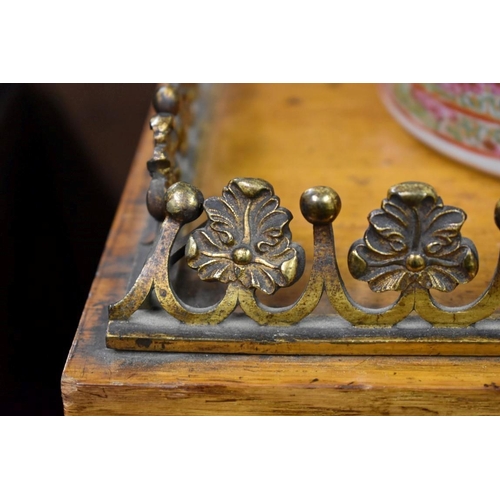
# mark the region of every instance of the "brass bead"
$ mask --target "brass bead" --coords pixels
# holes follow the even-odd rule
[[[188,260],[192,260],[198,257],[199,253],[199,250],[194,239],[192,235],[190,235],[186,243],[185,250],[185,255]]]
[[[202,194],[198,189],[191,185],[184,182],[177,182],[167,190],[165,199],[166,201],[166,210],[175,220],[186,223],[190,222],[198,218],[201,214],[203,210],[203,205],[204,199]]]
[[[422,271],[426,266],[426,263],[422,255],[418,254],[411,254],[407,257],[406,262],[406,266],[409,271],[416,272]]]
[[[367,267],[367,263],[359,254],[355,247],[350,249],[348,256],[348,267],[353,277],[358,278],[362,276],[365,272]]]
[[[161,87],[157,90],[153,99],[153,105],[157,113],[167,113],[175,115],[179,112],[179,101],[176,90],[171,85],[167,85]]]
[[[302,195],[300,201],[300,208],[302,213],[306,220],[312,224],[317,224],[322,225],[332,223],[338,215],[341,209],[341,200],[338,194],[332,188],[324,186],[318,186],[306,190]]]
[[[252,255],[251,251],[247,248],[243,247],[238,247],[233,251],[232,256],[233,259],[235,263],[240,264],[249,264],[252,260]]]
[[[464,267],[468,273],[470,279],[474,278],[478,272],[479,264],[477,257],[477,255],[470,249],[469,249],[464,260]]]

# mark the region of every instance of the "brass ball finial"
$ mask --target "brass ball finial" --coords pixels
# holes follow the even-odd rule
[[[499,228],[500,230],[500,200],[496,203],[494,211],[494,219],[497,226],[497,228]]]
[[[426,268],[426,264],[425,260],[423,256],[419,254],[411,253],[406,259],[406,267],[409,271],[416,272],[422,271],[422,270]]]
[[[167,84],[167,85],[159,87],[154,96],[153,100],[153,104],[154,108],[157,113],[167,113],[175,115],[179,112],[179,99],[175,88],[172,84]]]
[[[318,224],[323,225],[332,223],[338,215],[341,209],[341,200],[338,194],[332,188],[325,186],[318,186],[306,190],[302,195],[300,201],[300,209],[305,219],[312,224]]]
[[[187,223],[197,219],[202,214],[204,199],[202,194],[196,187],[184,182],[178,182],[174,184],[167,190],[165,198],[167,212],[176,220],[180,222]]]

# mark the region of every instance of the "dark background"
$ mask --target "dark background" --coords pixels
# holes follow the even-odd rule
[[[60,378],[127,175],[155,88],[155,84],[0,84],[0,228],[2,255],[1,263],[0,328],[0,415],[63,415],[60,389]]]

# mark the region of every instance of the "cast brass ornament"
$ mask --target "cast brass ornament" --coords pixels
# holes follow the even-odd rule
[[[476,275],[478,268],[477,252],[473,243],[460,235],[461,228],[466,219],[466,214],[460,209],[444,205],[431,186],[421,183],[402,183],[390,189],[387,198],[383,200],[381,209],[371,212],[368,218],[370,225],[363,238],[355,242],[349,252],[349,269],[354,277],[367,282],[372,290],[378,292],[390,290],[398,291],[414,288],[435,289],[445,292],[451,291],[459,284],[467,283]]]
[[[205,200],[204,207],[210,222],[202,229],[197,229],[190,235],[186,247],[187,262],[190,267],[197,270],[201,280],[217,280],[223,283],[238,281],[243,287],[259,289],[268,294],[272,294],[280,287],[290,286],[302,274],[304,259],[302,247],[291,243],[291,233],[288,225],[293,216],[288,210],[279,206],[279,200],[270,184],[260,179],[234,179],[223,191],[222,197],[213,197]]]

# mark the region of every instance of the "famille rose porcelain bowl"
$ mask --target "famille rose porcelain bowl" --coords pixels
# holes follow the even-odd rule
[[[381,89],[382,100],[391,114],[408,132],[432,148],[460,162],[493,174],[500,176],[500,84],[490,83],[438,83],[406,83],[404,84],[382,84]]]

